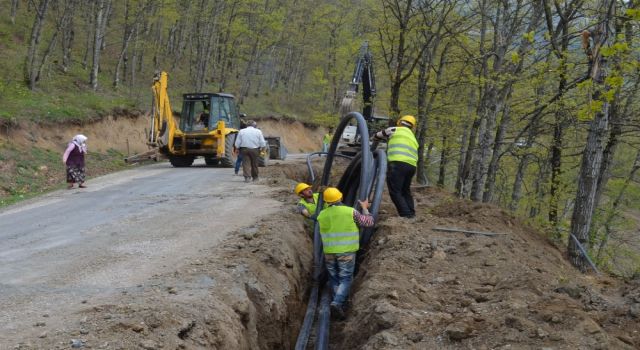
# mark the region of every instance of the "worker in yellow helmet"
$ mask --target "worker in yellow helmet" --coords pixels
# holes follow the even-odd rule
[[[415,217],[415,213],[414,200],[412,196],[410,188],[416,169],[418,158],[418,143],[414,134],[416,123],[415,117],[410,115],[405,115],[399,119],[396,127],[390,127],[375,134],[375,137],[381,139],[388,139],[387,148],[388,169],[387,174],[387,184],[390,195],[400,217],[411,218]]]
[[[328,152],[332,137],[332,128],[329,128],[327,133],[323,136],[323,140],[322,141],[323,143],[322,152]]]
[[[314,193],[310,185],[301,182],[296,185],[294,191],[300,198],[300,199],[297,205],[298,212],[307,218],[311,218],[315,214],[318,201],[319,197],[319,193]]]
[[[329,187],[323,193],[323,199],[327,206],[320,211],[317,218],[323,249],[325,263],[329,276],[329,281],[332,291],[332,301],[330,305],[332,315],[340,319],[345,319],[344,304],[348,298],[356,260],[356,253],[359,248],[359,227],[374,227],[374,217],[368,212],[369,204],[368,200],[359,201],[363,213],[351,207],[342,204],[342,194],[337,188]]]

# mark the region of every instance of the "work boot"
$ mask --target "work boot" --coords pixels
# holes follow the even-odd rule
[[[251,180],[251,178],[249,177],[245,177],[244,181],[245,183],[249,183]]]
[[[344,311],[342,307],[339,305],[335,303],[332,303],[330,304],[331,316],[339,320],[343,320],[346,319],[346,316]]]
[[[258,179],[260,178],[256,177],[255,178],[254,177],[252,181],[255,182],[260,180]]]

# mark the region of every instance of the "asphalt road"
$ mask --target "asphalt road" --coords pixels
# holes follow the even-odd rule
[[[197,257],[202,254],[202,249],[214,246],[230,232],[250,225],[260,217],[275,213],[283,204],[269,197],[270,187],[258,184],[244,184],[242,176],[233,176],[232,169],[207,168],[202,166],[177,169],[164,162],[87,180],[87,189],[60,190],[37,199],[6,208],[0,214],[0,329],[0,349],[15,346],[22,338],[41,331],[37,328],[46,322],[48,329],[64,327],[66,316],[80,309],[83,303],[136,289],[154,274],[165,272],[190,257]]]

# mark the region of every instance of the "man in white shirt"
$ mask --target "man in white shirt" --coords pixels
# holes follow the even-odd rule
[[[246,182],[254,181],[258,181],[258,158],[260,155],[260,151],[266,149],[267,144],[261,131],[256,128],[256,121],[248,120],[246,128],[240,130],[237,135],[234,146],[239,152],[242,157],[243,173]]]

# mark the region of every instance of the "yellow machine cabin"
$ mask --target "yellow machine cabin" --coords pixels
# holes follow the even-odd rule
[[[150,146],[157,147],[158,151],[168,157],[173,167],[186,167],[191,166],[197,156],[204,157],[206,164],[212,166],[231,167],[235,160],[233,156],[233,145],[240,123],[239,115],[234,96],[226,93],[191,93],[183,94],[183,105],[178,123],[174,117],[167,92],[167,72],[156,73],[152,87],[153,93],[153,105],[150,132],[148,142]]]

